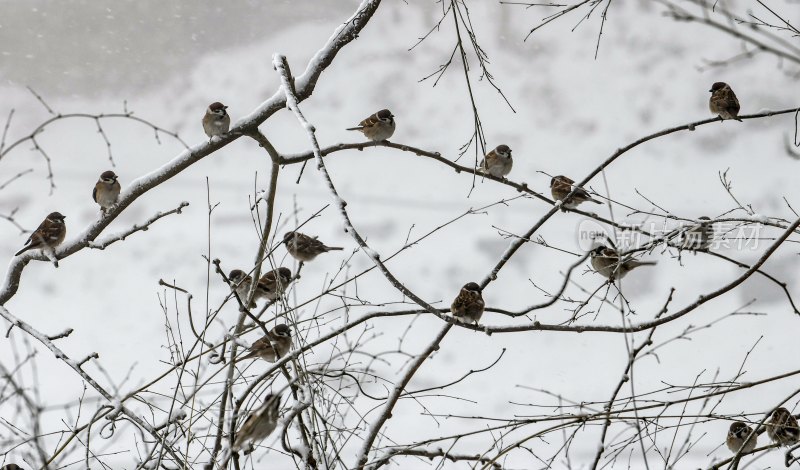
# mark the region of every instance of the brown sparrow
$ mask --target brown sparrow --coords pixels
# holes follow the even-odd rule
[[[116,204],[119,195],[121,190],[121,184],[117,181],[118,177],[113,171],[105,171],[100,176],[94,187],[92,195],[95,202],[99,204],[103,214]]]
[[[575,209],[578,205],[584,202],[592,202],[598,204],[602,204],[602,202],[596,200],[591,197],[587,191],[582,188],[577,188],[574,194],[570,197],[568,201],[563,201],[573,189],[574,181],[566,176],[559,175],[552,178],[550,184],[551,194],[554,200],[563,202],[560,207],[562,211]]]
[[[238,269],[233,269],[228,276],[228,277],[234,290],[235,290],[239,298],[243,304],[246,302],[252,283],[252,277],[243,271]],[[250,304],[248,308],[255,308],[255,299]]]
[[[513,166],[512,153],[511,149],[506,145],[499,145],[494,149],[487,153],[479,165],[479,169],[483,172],[496,177],[504,177],[509,174]]]
[[[270,435],[277,427],[279,416],[280,396],[271,394],[268,394],[260,407],[251,413],[237,433],[231,450],[237,451],[241,450],[242,446],[248,442],[253,443],[260,441]]]
[[[265,335],[253,343],[249,349],[249,353],[239,360],[245,360],[255,358],[260,358],[268,362],[274,363],[289,352],[292,346],[292,341],[290,328],[285,324],[278,324]]]
[[[726,444],[731,452],[736,453],[742,448],[742,453],[750,452],[757,446],[757,435],[754,434],[748,439],[753,430],[743,422],[737,421],[732,423],[726,438]]]
[[[317,239],[317,237],[312,237],[298,232],[292,231],[285,234],[282,240],[286,246],[287,250],[293,257],[299,261],[304,262],[312,261],[320,254],[330,251],[337,250],[343,250],[343,247],[329,247]]]
[[[463,286],[451,305],[451,312],[458,320],[467,321],[477,324],[483,314],[485,303],[482,297],[480,286],[474,282],[470,282]]]
[[[65,216],[57,212],[52,212],[46,218],[30,236],[21,250],[14,255],[17,256],[29,250],[36,249],[41,249],[52,253],[55,247],[62,243],[65,238],[66,232],[66,227],[64,222]],[[54,264],[58,266],[57,260]]]
[[[712,94],[709,101],[709,108],[712,114],[718,115],[721,119],[734,119],[741,121],[738,117],[740,106],[738,99],[729,85],[723,82],[715,82],[710,90]]]
[[[256,296],[259,298],[264,298],[270,301],[276,300],[278,297],[286,288],[292,280],[292,273],[288,268],[280,267],[265,274],[260,278],[257,285]]]
[[[766,431],[771,440],[783,446],[788,446],[800,441],[800,428],[796,419],[786,408],[780,407],[774,411],[771,418],[766,425]]]
[[[629,272],[635,268],[641,266],[648,266],[657,264],[653,261],[640,261],[632,259],[631,256],[621,261],[618,252],[611,248],[601,245],[594,249],[590,255],[592,268],[598,273],[611,280],[621,279]]]
[[[684,249],[701,250],[707,250],[710,246],[714,238],[715,230],[710,218],[705,216],[703,216],[698,218],[699,224],[693,226],[684,232],[681,242],[681,247]]]
[[[12,463],[10,464],[4,465],[4,466],[0,468],[0,470],[24,470],[23,468],[16,464]]]
[[[349,128],[345,130],[354,130],[362,132],[367,139],[371,141],[381,141],[386,140],[392,136],[395,130],[395,123],[393,114],[387,109],[382,109],[361,121],[357,127]]]
[[[202,121],[203,128],[206,134],[210,138],[217,136],[222,135],[228,132],[230,128],[231,120],[226,111],[228,107],[219,102],[213,102],[207,109]]]

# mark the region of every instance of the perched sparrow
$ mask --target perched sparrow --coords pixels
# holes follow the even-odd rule
[[[97,202],[100,206],[103,214],[116,204],[121,188],[120,184],[117,180],[117,175],[112,171],[105,171],[100,176],[94,187],[92,195],[95,202]]]
[[[481,171],[496,177],[504,177],[509,174],[513,166],[512,153],[511,149],[506,145],[500,145],[485,155],[485,157],[480,163],[479,167]]]
[[[239,297],[242,303],[246,302],[252,283],[252,278],[240,269],[235,269],[230,272],[228,277],[232,285]],[[249,308],[255,308],[255,299],[249,306]]]
[[[614,249],[601,245],[591,251],[591,264],[594,270],[605,277],[612,280],[621,279],[629,272],[635,268],[641,266],[648,266],[657,264],[653,261],[638,261],[629,257],[621,261],[619,255]]]
[[[219,102],[213,102],[207,109],[202,121],[203,128],[206,134],[209,138],[227,133],[230,128],[231,119],[226,110],[228,107]]]
[[[30,236],[23,248],[14,255],[17,256],[31,249],[42,249],[52,252],[54,248],[64,241],[66,233],[66,227],[64,222],[65,216],[57,212],[52,212],[46,218]]]
[[[271,301],[277,299],[279,295],[283,292],[292,280],[292,273],[288,268],[280,267],[265,274],[260,278],[257,285],[256,296],[259,298],[264,298]]]
[[[343,250],[343,247],[329,247],[317,239],[317,237],[313,237],[297,232],[287,232],[282,239],[289,253],[296,259],[302,262],[306,262],[311,261],[316,258],[319,254],[334,250]]]
[[[6,465],[1,468],[0,469],[1,470],[24,470],[23,468],[16,464],[12,463]]]
[[[577,188],[574,194],[570,197],[568,201],[563,201],[567,196],[573,189],[574,181],[566,176],[559,175],[552,178],[550,184],[551,194],[555,201],[562,201],[561,210],[565,212],[568,209],[574,209],[580,204],[584,202],[592,202],[598,204],[602,204],[602,202],[596,200],[591,197],[587,191],[582,188]]]
[[[361,121],[357,127],[349,128],[345,130],[356,130],[362,132],[367,139],[371,141],[385,141],[393,135],[395,128],[395,123],[393,114],[387,109],[383,109]]]
[[[248,417],[236,435],[232,450],[237,451],[241,449],[244,444],[248,442],[255,443],[267,437],[274,431],[277,426],[279,416],[280,396],[268,394],[261,406]]]
[[[239,360],[245,360],[255,358],[260,358],[268,362],[274,363],[289,352],[292,346],[292,341],[290,328],[285,324],[278,324],[264,336],[253,343],[249,349],[249,353]]]
[[[710,246],[714,237],[714,228],[710,218],[705,216],[697,218],[701,222],[685,231],[681,243],[682,249],[703,250],[707,250]]]
[[[800,441],[800,428],[796,419],[786,408],[780,407],[774,411],[771,418],[766,425],[766,431],[771,440],[783,446],[788,446]]]
[[[738,117],[740,106],[738,99],[729,85],[723,82],[715,82],[710,90],[712,94],[709,101],[709,108],[712,114],[717,115],[723,119],[734,119],[741,121]]]
[[[726,444],[730,451],[736,454],[741,448],[743,453],[747,453],[753,450],[757,444],[757,435],[753,434],[751,438],[747,439],[753,430],[743,422],[737,421],[732,423],[726,438]]]
[[[484,311],[485,303],[482,297],[480,286],[474,282],[470,282],[463,286],[451,305],[451,312],[453,316],[460,320],[473,322],[477,325]]]

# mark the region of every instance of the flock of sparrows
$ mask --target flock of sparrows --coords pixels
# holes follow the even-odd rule
[[[281,397],[269,394],[261,406],[246,420],[235,439],[234,451],[247,442],[255,442],[269,435],[276,428]],[[53,251],[66,238],[65,216],[58,212],[51,212],[31,235],[17,255],[36,248],[48,253],[58,267]],[[590,252],[592,269],[610,280],[620,279],[636,267],[656,264],[651,261],[642,262],[628,257],[621,258],[616,249],[601,245]],[[286,324],[278,324],[250,347],[248,353],[242,359],[260,358],[274,363],[292,349],[291,330]],[[478,324],[485,307],[481,287],[472,281],[463,286],[451,306],[451,312],[456,319]],[[343,248],[327,246],[315,237],[293,231],[284,234],[283,243],[290,255],[300,262],[310,262],[322,253]],[[552,177],[550,184],[551,196],[560,203],[561,211],[571,210],[585,202],[602,204],[582,188],[576,188],[572,179],[562,175]],[[292,281],[292,273],[288,268],[280,267],[263,275],[257,282],[254,296],[248,308],[253,308],[259,299],[275,301]],[[383,141],[392,137],[396,126],[393,114],[387,109],[383,109],[362,120],[357,126],[347,129],[361,132],[369,141]],[[718,82],[711,87],[710,110],[724,120],[738,119],[739,102],[731,88],[726,83]],[[478,168],[479,172],[504,179],[513,168],[512,149],[502,143],[486,154]],[[101,174],[91,194],[104,215],[117,203],[121,188],[117,175],[111,170]],[[226,106],[218,101],[208,106],[202,120],[203,130],[210,139],[230,132],[231,119]],[[767,428],[771,438],[777,442],[796,442],[798,438],[797,422],[785,409],[779,408]],[[254,280],[242,270],[236,269],[228,274],[232,287],[241,301],[246,301]],[[745,439],[750,429],[742,422],[732,424],[727,446],[733,446],[744,435]],[[708,227],[701,227],[697,236],[701,239],[708,236]],[[12,464],[1,470],[14,470],[19,468]],[[755,445],[755,437],[747,443]]]

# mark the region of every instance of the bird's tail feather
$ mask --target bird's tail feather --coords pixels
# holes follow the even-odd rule
[[[360,126],[358,127],[347,128],[346,130],[351,131],[359,131],[363,130],[363,127]]]
[[[33,248],[31,243],[28,244],[26,244],[22,249],[17,252],[16,252],[14,256],[18,256],[27,251]]]
[[[327,247],[328,251],[344,250],[343,249],[345,248],[341,247]]]

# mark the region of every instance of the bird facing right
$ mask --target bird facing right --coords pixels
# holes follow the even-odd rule
[[[730,451],[735,454],[741,449],[742,453],[748,453],[755,449],[757,442],[757,435],[753,434],[748,440],[748,438],[753,430],[743,422],[739,421],[731,423],[726,439],[726,444]]]
[[[739,102],[735,94],[729,85],[723,82],[715,82],[709,91],[712,93],[709,102],[709,108],[712,114],[717,115],[724,120],[734,119],[740,121],[738,115],[740,108]]]
[[[602,204],[602,202],[593,199],[585,189],[581,188],[576,188],[574,193],[568,200],[564,200],[573,189],[574,181],[566,176],[560,175],[552,177],[550,184],[551,194],[554,200],[562,201],[561,208],[562,211],[570,210],[574,209],[583,202],[592,202],[596,204]]]
[[[782,446],[788,446],[797,443],[800,439],[800,428],[796,419],[786,408],[780,407],[773,412],[770,420],[766,423],[766,430],[768,435],[772,441]]]
[[[202,121],[204,131],[209,138],[222,135],[228,132],[230,128],[231,119],[226,110],[228,107],[219,102],[213,102],[207,109]]]
[[[292,271],[285,267],[280,267],[264,274],[258,281],[256,293],[256,298],[263,298],[271,301],[276,300],[281,293],[283,293],[292,280]]]
[[[512,151],[507,145],[502,144],[497,146],[497,147],[486,154],[483,160],[479,163],[479,168],[483,173],[487,173],[493,176],[503,178],[509,174],[513,166]]]
[[[239,360],[245,360],[255,358],[260,358],[268,362],[274,363],[289,352],[292,346],[291,329],[285,324],[278,324],[265,335],[253,343],[249,349],[249,353]]]
[[[249,442],[253,444],[269,436],[277,427],[279,415],[280,399],[279,395],[268,394],[261,406],[250,415],[236,434],[232,450],[237,451],[242,449],[243,445]]]
[[[308,262],[313,260],[320,254],[336,250],[343,250],[343,247],[331,247],[327,246],[316,238],[294,231],[286,233],[283,238],[283,242],[286,247],[288,252],[297,260],[303,262]]]
[[[463,286],[451,305],[451,312],[456,319],[471,322],[477,325],[484,311],[485,303],[483,299],[480,286],[474,282],[470,282]]]
[[[40,249],[52,253],[55,247],[62,243],[65,238],[66,232],[66,227],[64,222],[65,216],[57,212],[51,212],[45,219],[29,237],[23,247],[14,255],[17,256],[29,250],[36,249]],[[54,265],[58,266],[57,261]]]
[[[621,260],[617,250],[601,245],[590,252],[591,264],[596,272],[611,280],[621,279],[629,272],[637,267],[655,265],[655,261],[639,261],[629,257]]]
[[[387,109],[382,109],[361,121],[358,126],[345,129],[349,130],[361,131],[367,139],[371,141],[382,141],[386,140],[392,136],[395,130],[395,126],[394,115]]]
[[[121,184],[117,181],[118,177],[113,171],[105,171],[100,176],[94,187],[92,195],[94,200],[101,208],[101,212],[104,214],[115,205],[121,190]]]

